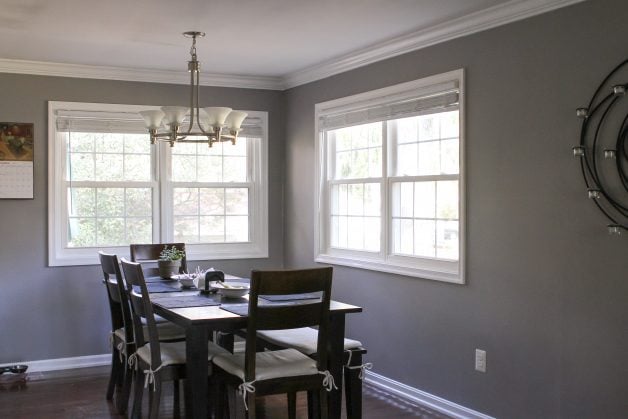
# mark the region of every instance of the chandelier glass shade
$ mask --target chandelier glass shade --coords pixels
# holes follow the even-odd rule
[[[228,107],[199,107],[199,77],[200,63],[197,59],[196,48],[196,38],[205,36],[204,32],[190,31],[182,34],[193,39],[190,51],[191,58],[188,62],[188,70],[190,74],[190,108],[181,106],[165,106],[158,110],[148,110],[139,112],[143,118],[150,135],[151,145],[158,141],[168,142],[172,148],[175,143],[208,143],[210,148],[214,142],[231,141],[234,145],[241,128],[242,124],[248,114]]]

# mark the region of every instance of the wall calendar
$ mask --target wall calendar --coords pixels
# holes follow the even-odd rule
[[[30,123],[0,122],[0,199],[33,199],[34,153],[34,125]]]

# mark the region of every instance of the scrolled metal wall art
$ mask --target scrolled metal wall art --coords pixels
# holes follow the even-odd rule
[[[628,60],[625,60],[611,71],[601,83],[592,97],[587,107],[578,108],[575,115],[582,120],[579,146],[573,147],[573,155],[579,158],[588,196],[609,221],[607,226],[609,234],[618,235],[624,230],[628,230],[628,108],[627,92],[628,83],[619,81],[620,75],[628,69]]]

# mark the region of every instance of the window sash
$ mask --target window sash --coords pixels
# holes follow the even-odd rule
[[[317,209],[316,214],[315,261],[336,264],[457,283],[464,283],[465,244],[464,183],[464,153],[463,70],[448,73],[316,105],[316,129],[318,133],[317,150],[317,176],[319,180],[316,197]],[[393,124],[383,123],[382,176],[351,179],[336,179],[334,166],[336,158],[333,139],[329,131],[344,127],[379,121],[389,121],[407,117],[433,114],[458,110],[459,133],[458,142],[458,173],[396,176],[397,156],[397,138],[391,130]],[[458,181],[458,254],[457,260],[443,258],[398,254],[393,253],[392,183],[397,182],[420,182],[424,181]],[[331,243],[331,216],[332,190],[335,185],[360,183],[380,181],[381,189],[381,228],[380,251],[376,252],[333,247]],[[412,103],[412,97],[417,98],[411,111],[407,111],[410,107],[396,106],[402,103]],[[435,108],[427,108],[429,103]],[[437,141],[445,140],[439,137]]]
[[[137,133],[147,134],[137,110],[155,108],[144,106],[58,102],[50,101],[49,106],[49,123],[48,128],[50,141],[49,156],[49,266],[82,265],[98,264],[96,250],[102,250],[128,257],[128,246],[100,246],[77,248],[68,248],[68,223],[70,218],[67,195],[71,188],[85,187],[92,188],[104,187],[123,188],[147,187],[152,189],[152,209],[153,242],[173,241],[172,210],[166,207],[172,205],[172,194],[166,193],[167,189],[187,184],[183,182],[170,182],[171,156],[168,144],[158,143],[151,152],[152,169],[150,181],[110,181],[72,180],[66,179],[67,169],[67,146],[62,138],[65,132],[80,130],[90,132],[116,133],[133,131],[137,124]],[[248,170],[246,182],[193,182],[193,187],[214,186],[223,188],[246,187],[249,191],[249,238],[248,242],[193,244],[188,250],[188,259],[197,260],[268,257],[267,138],[268,116],[266,112],[251,111],[244,123],[243,137],[256,137],[254,141],[247,141],[250,145],[248,154]]]

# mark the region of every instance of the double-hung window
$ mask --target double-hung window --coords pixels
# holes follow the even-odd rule
[[[216,143],[210,148],[206,143],[169,145],[165,143],[151,144],[138,111],[147,108],[142,106],[60,102],[49,102],[49,266],[97,263],[96,248],[126,256],[129,243],[185,242],[189,259],[255,258],[268,256],[267,187],[266,152],[267,113],[250,111],[235,146],[230,142]]]
[[[464,283],[464,196],[462,100],[463,96],[463,70],[452,72],[316,105],[318,176],[315,256],[317,261],[459,283]]]

